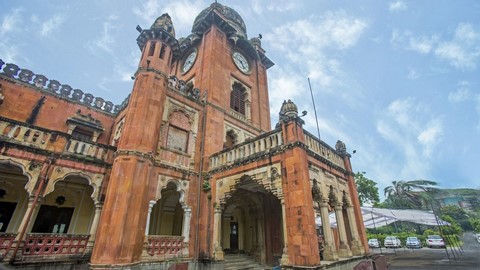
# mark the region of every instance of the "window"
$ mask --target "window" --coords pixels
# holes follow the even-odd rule
[[[67,233],[74,210],[74,208],[68,207],[61,207],[45,205],[42,205],[39,211],[31,232],[38,233]]]
[[[236,144],[236,135],[234,131],[233,130],[229,130],[226,134],[225,142],[224,147],[225,148],[229,148]]]
[[[167,147],[173,149],[184,152],[187,152],[188,142],[188,132],[174,126],[170,125],[168,129],[167,142]]]
[[[165,54],[166,50],[166,48],[165,44],[162,43],[160,52],[159,57],[160,59],[164,59]]]
[[[149,53],[148,51],[148,56],[153,56],[154,54],[156,43],[157,42],[151,42],[150,44]]]
[[[244,115],[245,115],[245,99],[246,91],[244,87],[240,84],[236,82],[233,84],[233,88],[230,95],[230,108]]]
[[[84,141],[91,141],[93,137],[93,132],[82,129],[78,127],[77,127],[73,130],[72,134],[72,138],[77,139]]]

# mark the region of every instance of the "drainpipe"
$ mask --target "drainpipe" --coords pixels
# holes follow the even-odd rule
[[[41,192],[42,192],[45,185],[48,181],[49,180],[48,175],[50,175],[52,167],[50,166],[55,162],[55,158],[48,157],[44,163],[40,172],[39,178],[40,182],[38,188],[37,188],[32,208],[30,210],[27,214],[27,220],[24,225],[20,233],[19,241],[16,246],[12,255],[10,262],[11,265],[14,261],[20,245],[25,235],[28,225],[31,221],[30,220],[39,198]]]

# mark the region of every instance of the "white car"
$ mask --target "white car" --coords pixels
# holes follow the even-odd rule
[[[392,248],[400,248],[401,246],[401,241],[398,237],[394,236],[387,236],[384,241],[384,246],[387,248],[391,247]]]
[[[369,247],[374,248],[379,248],[380,246],[380,241],[379,243],[378,239],[369,239],[368,242]]]

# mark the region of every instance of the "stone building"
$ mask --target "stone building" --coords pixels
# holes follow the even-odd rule
[[[180,269],[221,269],[234,262],[286,267],[314,267],[348,258],[362,258],[368,251],[349,155],[341,140],[333,148],[306,131],[295,104],[289,100],[283,103],[274,130],[270,124],[267,71],[274,64],[266,55],[259,38],[248,39],[244,22],[238,13],[229,7],[214,3],[196,16],[190,36],[177,39],[169,14],[161,15],[149,29],[141,29],[137,42],[142,53],[136,73],[132,93],[120,106],[10,63],[0,63],[0,260],[15,267],[68,267],[74,263],[91,269],[166,269],[174,265]],[[330,228],[329,213],[335,211],[338,228]],[[315,220],[321,220],[324,227],[319,227]]]

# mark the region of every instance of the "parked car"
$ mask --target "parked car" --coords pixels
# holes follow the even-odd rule
[[[405,242],[407,248],[422,248],[422,246],[420,240],[416,237],[407,237],[406,242],[406,244]]]
[[[426,240],[426,245],[430,248],[437,247],[441,248],[445,248],[446,246],[444,240],[438,235],[428,235],[427,239]]]
[[[480,234],[476,234],[476,238],[479,243],[480,243]]]
[[[384,246],[387,248],[391,247],[396,248],[400,248],[401,246],[401,241],[398,237],[394,236],[387,236],[384,241]]]
[[[378,239],[369,239],[368,242],[369,247],[374,248],[379,248],[380,246],[380,241],[379,243]]]

